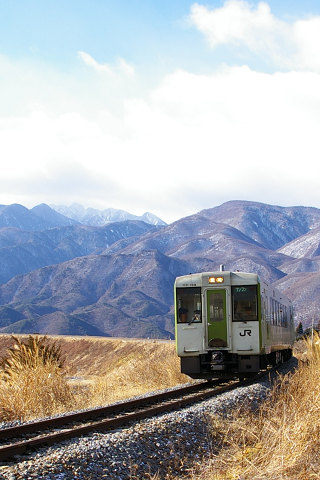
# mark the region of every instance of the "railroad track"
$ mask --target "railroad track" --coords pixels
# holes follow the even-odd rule
[[[257,381],[266,372],[260,372],[258,375],[243,381],[237,381],[233,380],[226,384],[221,384],[221,379],[209,382],[203,382],[160,393],[156,393],[145,397],[121,402],[111,405],[34,422],[0,430],[0,462],[12,458],[16,455],[23,455],[41,447],[50,445],[93,432],[112,430],[142,419],[181,408],[200,401]]]

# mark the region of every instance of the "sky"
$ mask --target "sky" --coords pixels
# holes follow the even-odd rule
[[[87,207],[122,209],[137,215],[150,211],[169,223],[183,217],[230,200],[248,200],[283,206],[299,205],[320,207],[320,2],[313,0],[244,1],[240,0],[193,2],[182,0],[54,0],[0,0],[0,204],[19,203],[29,208],[41,203],[64,205],[79,203]]]

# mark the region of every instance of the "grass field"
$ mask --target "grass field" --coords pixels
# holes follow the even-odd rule
[[[22,373],[16,375],[9,381],[4,375],[0,376],[1,385],[0,392],[0,420],[27,419],[50,415],[64,411],[85,408],[109,403],[150,391],[170,387],[191,380],[180,372],[179,360],[176,355],[174,342],[167,341],[104,338],[92,337],[48,337],[49,344],[54,342],[61,350],[61,356],[64,361],[64,366],[62,370],[54,365],[40,366],[36,368],[24,368]],[[12,336],[0,335],[0,357],[5,357],[13,342]],[[27,337],[19,337],[22,341],[26,341]]]
[[[200,465],[195,465],[188,479],[197,480],[305,480],[320,479],[320,339],[316,334],[313,341],[299,342],[295,353],[300,363],[296,371],[280,378],[267,400],[262,403],[258,411],[250,412],[239,409],[227,418],[211,417],[211,435],[217,452]],[[189,381],[188,377],[180,374],[179,362],[173,342],[84,337],[56,337],[47,339],[60,347],[64,365],[62,369],[53,363],[28,369],[6,376],[3,370],[0,376],[0,420],[28,419],[70,410],[108,403],[145,392],[172,386]],[[11,337],[3,335],[0,339],[0,356],[5,356],[13,341]]]
[[[231,417],[227,419],[216,416],[211,418],[211,434],[218,452],[201,465],[197,466],[198,473],[190,477],[194,480],[307,480],[320,479],[320,340],[317,334],[312,341],[300,342],[295,353],[299,361],[299,367],[295,372],[282,377],[272,391],[271,395],[261,406],[258,412],[250,412],[239,409],[233,413]]]

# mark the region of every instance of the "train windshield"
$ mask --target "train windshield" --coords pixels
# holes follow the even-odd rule
[[[257,285],[247,285],[245,286],[233,286],[232,289],[233,315],[233,321],[249,321],[258,320],[257,297]]]
[[[188,324],[201,322],[201,287],[189,287],[187,288],[177,288],[176,292],[177,298],[177,319],[178,323],[188,323]]]

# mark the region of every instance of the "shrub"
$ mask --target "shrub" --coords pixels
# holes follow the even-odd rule
[[[7,357],[2,359],[2,369],[5,376],[9,379],[15,377],[26,369],[35,369],[41,366],[47,366],[52,365],[59,369],[63,368],[63,361],[61,353],[61,348],[55,342],[50,344],[46,336],[41,337],[29,335],[27,342],[22,342],[19,338],[12,336],[14,343],[13,347],[9,349]]]
[[[212,417],[212,433],[217,436],[219,441],[213,444],[219,444],[216,455],[212,456],[211,460],[204,465],[200,480],[270,480],[308,480],[319,477],[320,461],[318,453],[320,446],[319,434],[320,430],[320,383],[319,379],[320,361],[320,340],[319,335],[315,333],[313,340],[308,337],[305,341],[305,353],[301,355],[299,367],[296,371],[281,377],[271,392],[270,396],[261,406],[258,412],[245,410],[241,408],[228,418]]]
[[[7,357],[2,359],[0,399],[0,419],[4,421],[17,419],[24,420],[51,415],[65,410],[73,405],[73,396],[62,369],[63,363],[60,347],[55,343],[49,343],[46,337],[31,336],[24,342],[13,336],[14,343],[13,347],[9,349]]]

